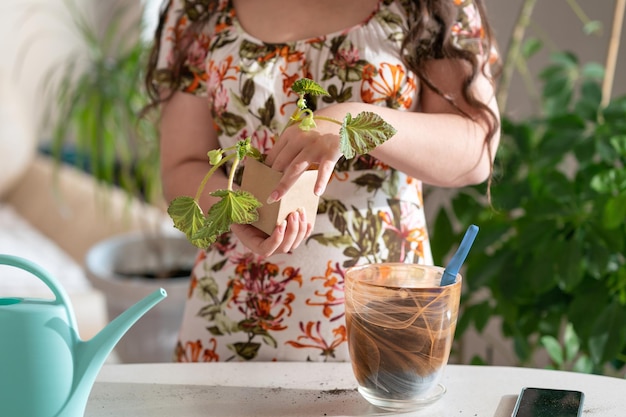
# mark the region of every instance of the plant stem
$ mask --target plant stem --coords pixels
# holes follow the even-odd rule
[[[323,120],[332,122],[342,126],[342,122],[330,117],[322,116],[318,116],[314,115],[313,111],[309,110],[310,109],[306,109],[300,112],[296,111],[289,121],[284,127],[281,132],[279,136],[283,134],[286,129],[300,121],[301,121],[301,115],[306,112],[312,116],[314,120]]]
[[[223,158],[220,162],[212,167],[205,175],[202,181],[197,190],[194,200],[199,201],[203,191],[209,179],[217,169],[223,165],[227,161],[236,157],[236,154],[229,154]],[[233,174],[234,168],[229,177],[229,187],[232,187],[232,181],[230,178]]]
[[[239,158],[237,153],[233,154],[234,157],[235,158],[229,171],[229,174],[227,188],[230,191],[234,190],[233,189],[233,185],[235,173],[238,166],[241,160]]]
[[[516,62],[519,57],[526,29],[530,23],[533,10],[537,0],[525,0],[523,4],[514,27],[509,45],[502,69],[502,75],[498,89],[497,98],[499,105],[501,115],[505,111],[508,94]]]
[[[591,20],[585,13],[576,0],[567,0],[567,2],[572,10],[583,24],[583,25],[587,25]]]
[[[320,116],[315,116],[314,119],[318,120],[322,120],[329,121],[335,123],[339,125],[342,125],[342,122],[341,122],[336,119],[330,117]]]
[[[603,81],[601,107],[604,108],[609,104],[611,97],[611,93],[614,77],[620,41],[620,37],[623,23],[623,19],[626,7],[626,0],[616,0],[611,37],[609,42],[606,62],[605,67],[605,76]]]

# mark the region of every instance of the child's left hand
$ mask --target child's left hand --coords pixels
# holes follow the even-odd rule
[[[321,195],[330,179],[335,165],[341,156],[339,145],[340,140],[337,125],[324,121],[317,121],[317,127],[309,131],[303,131],[294,125],[285,130],[268,154],[265,160],[266,164],[276,170],[284,173],[282,178],[268,199],[267,204],[280,200],[300,176],[304,172],[312,167],[317,167],[318,173],[314,191],[316,195]]]

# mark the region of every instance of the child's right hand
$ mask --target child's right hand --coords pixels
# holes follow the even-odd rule
[[[307,222],[307,217],[303,210],[301,211],[295,211],[289,214],[282,224],[276,226],[272,234],[269,236],[264,232],[251,225],[232,224],[231,230],[248,249],[256,254],[264,257],[268,257],[274,254],[287,253],[291,252],[297,248],[311,232],[312,228],[311,223]]]

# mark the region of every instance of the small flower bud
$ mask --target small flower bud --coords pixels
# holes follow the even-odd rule
[[[308,131],[312,129],[316,128],[316,124],[313,118],[314,117],[308,116],[310,117],[304,117],[301,122],[299,126],[300,129],[304,131]]]
[[[210,164],[213,165],[217,165],[221,160],[223,155],[222,154],[222,150],[220,149],[215,149],[208,152],[207,155],[209,159]]]

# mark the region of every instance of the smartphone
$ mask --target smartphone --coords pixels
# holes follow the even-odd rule
[[[512,417],[580,417],[582,414],[584,395],[582,391],[553,389],[530,387],[524,387],[519,395],[513,412]]]

